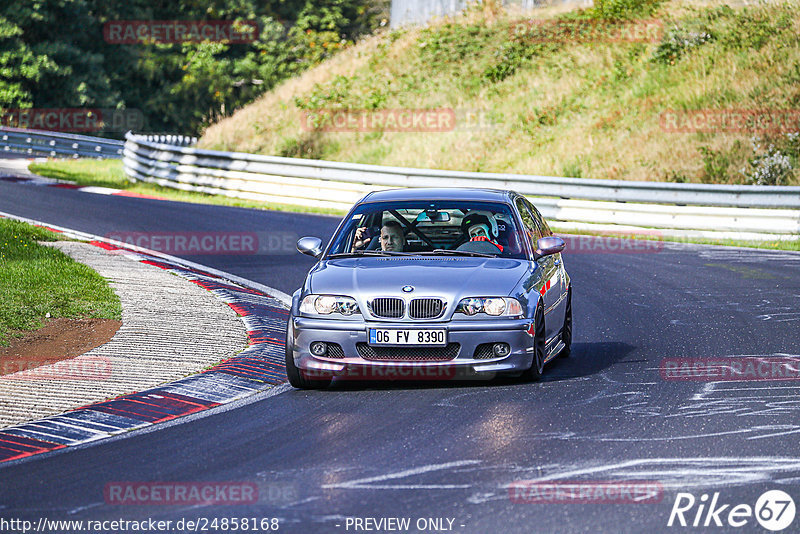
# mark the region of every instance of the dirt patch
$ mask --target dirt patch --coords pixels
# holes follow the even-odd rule
[[[10,339],[10,346],[0,348],[0,375],[5,375],[76,357],[111,340],[122,324],[119,320],[84,318],[77,319],[63,318],[51,319],[40,329],[26,333],[23,337]]]

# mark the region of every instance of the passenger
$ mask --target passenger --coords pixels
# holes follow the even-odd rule
[[[400,223],[393,220],[384,223],[380,234],[380,243],[382,251],[403,252],[406,244],[406,241],[403,229]],[[353,250],[361,249],[369,245],[372,239],[368,231],[368,227],[361,227],[356,230]]]

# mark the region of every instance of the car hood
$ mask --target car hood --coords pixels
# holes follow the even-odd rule
[[[528,261],[514,259],[432,256],[410,256],[412,257],[344,258],[320,262],[309,274],[307,293],[349,295],[361,300],[376,296],[441,296],[452,302],[471,296],[497,296],[510,295],[522,277],[529,271],[531,265]],[[404,286],[414,286],[414,291],[406,294],[402,290]]]

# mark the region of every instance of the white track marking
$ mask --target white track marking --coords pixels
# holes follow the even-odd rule
[[[460,461],[450,462],[439,464],[432,464],[388,474],[358,479],[350,481],[332,484],[323,485],[322,489],[459,489],[471,487],[468,485],[452,485],[448,484],[444,485],[440,484],[428,485],[423,484],[417,485],[374,485],[372,483],[409,477],[435,471],[438,471],[458,467],[480,464],[481,460],[464,460]]]

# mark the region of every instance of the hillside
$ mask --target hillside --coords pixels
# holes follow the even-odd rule
[[[286,82],[231,117],[208,128],[200,142],[202,148],[386,165],[616,179],[719,183],[798,184],[799,131],[800,114],[800,11],[797,3],[772,3],[735,7],[710,2],[700,6],[688,2],[647,0],[607,0],[585,10],[544,9],[523,14],[494,9],[475,9],[456,18],[440,20],[429,27],[381,33],[368,38],[301,75]],[[434,110],[440,120],[432,128],[423,112],[410,123],[412,131],[403,131],[404,116],[396,110]]]

